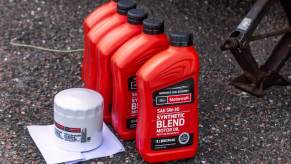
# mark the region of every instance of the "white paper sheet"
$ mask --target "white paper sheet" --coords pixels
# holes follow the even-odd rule
[[[122,144],[110,130],[106,125],[104,126],[103,127],[103,144],[98,148],[94,150],[82,153],[85,160],[88,160],[96,158],[100,158],[102,157],[114,155],[114,154],[125,151],[125,150]],[[113,139],[114,138],[116,139]]]
[[[53,125],[43,126],[28,126],[29,133],[48,164],[57,163],[61,163],[65,162],[70,163],[74,163],[77,161],[81,161],[108,156],[121,152],[125,151],[124,147],[116,137],[104,123],[103,128],[103,144],[98,148],[91,151],[85,152],[70,152],[60,149],[55,145],[54,138],[54,129]]]

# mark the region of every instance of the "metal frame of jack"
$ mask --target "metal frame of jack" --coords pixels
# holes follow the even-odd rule
[[[291,55],[291,0],[280,0],[282,6],[286,13],[289,23],[289,27],[276,31],[264,34],[254,35],[253,34],[255,30],[267,12],[270,7],[274,2],[279,0],[257,0],[257,1],[245,17],[238,26],[231,34],[229,38],[225,41],[221,47],[221,51],[230,50],[236,60],[245,73],[232,81],[232,85],[255,96],[260,97],[264,96],[264,90],[270,87],[275,85],[284,86],[289,85],[289,82],[282,77],[279,72],[286,62]],[[269,57],[263,65],[259,66],[254,57],[251,51],[250,46],[250,42],[279,35],[283,35],[281,39],[275,47],[273,51]]]

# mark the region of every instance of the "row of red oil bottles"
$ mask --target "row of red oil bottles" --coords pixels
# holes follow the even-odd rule
[[[198,148],[198,89],[199,61],[198,56],[193,47],[193,37],[191,33],[181,32],[171,33],[169,39],[164,32],[164,21],[158,18],[150,17],[143,9],[136,9],[136,4],[129,0],[119,0],[118,2],[114,1],[110,1],[100,6],[87,17],[84,21],[84,54],[82,66],[82,79],[85,83],[85,87],[100,92],[104,99],[104,121],[111,124],[122,139],[129,140],[136,139],[136,148],[146,162],[160,162],[190,158],[194,156]]]

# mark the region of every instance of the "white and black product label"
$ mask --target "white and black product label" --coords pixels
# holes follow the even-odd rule
[[[138,106],[138,101],[136,87],[136,77],[134,76],[132,76],[128,78],[128,90],[129,94],[130,110],[127,117],[127,128],[130,129],[135,129],[136,127],[137,122]]]
[[[59,138],[66,141],[71,142],[77,142],[84,143],[89,142],[91,141],[91,137],[87,136],[87,129],[85,128],[75,128],[67,127],[56,122],[54,123],[55,127],[55,135]]]
[[[158,150],[169,149],[182,147],[192,145],[193,143],[193,134],[185,133],[183,133],[177,136],[166,137],[160,138],[153,138],[151,144],[153,150]]]
[[[194,83],[193,79],[189,79],[184,81],[169,87],[158,91],[154,92],[153,97],[153,103],[155,107],[160,106],[167,106],[181,104],[193,103],[194,99],[193,94],[194,96]]]
[[[129,91],[133,91],[136,92],[136,76],[132,76],[128,78],[128,87]]]
[[[154,125],[153,130],[151,136],[151,146],[152,150],[159,150],[177,148],[192,145],[193,143],[194,129],[191,118],[194,117],[194,80],[191,78],[177,83],[168,87],[160,89],[160,90],[153,92],[153,112],[155,117],[153,119]]]
[[[250,18],[246,18],[248,17],[244,18],[238,26],[237,28],[240,30],[245,31],[247,31],[251,25],[251,24],[253,20]]]
[[[130,129],[135,129],[137,124],[137,120],[138,119],[134,118],[129,119],[131,118],[127,119],[127,128]]]

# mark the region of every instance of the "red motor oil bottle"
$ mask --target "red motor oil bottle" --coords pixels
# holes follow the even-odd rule
[[[137,73],[138,100],[140,103],[140,109],[138,118],[136,144],[139,152],[146,162],[162,162],[190,158],[194,156],[198,147],[198,87],[199,65],[199,59],[197,54],[193,47],[192,34],[186,33],[172,33],[170,36],[170,42],[171,46],[166,50],[156,55],[144,64]]]
[[[111,122],[112,94],[112,77],[110,64],[112,55],[114,54],[116,50],[121,47],[124,43],[142,32],[142,24],[143,20],[147,17],[147,13],[140,9],[132,9],[128,11],[128,22],[112,30],[105,35],[98,43],[96,48],[97,54],[98,52],[97,59],[97,66],[96,77],[97,81],[96,86],[96,90],[103,96],[104,102],[104,120],[107,122]]]
[[[112,120],[113,128],[117,131],[121,138],[126,140],[135,138],[135,130],[137,121],[138,107],[136,87],[136,79],[135,75],[137,70],[150,58],[154,55],[168,47],[168,39],[164,31],[164,22],[157,18],[150,18],[143,21],[144,27],[144,32],[125,43],[113,56],[111,61],[112,65],[113,85],[113,99]]]
[[[87,36],[88,32],[96,25],[100,23],[102,24],[101,22],[115,13],[116,13],[117,4],[116,0],[112,0],[102,5],[93,11],[90,15],[85,18],[83,23],[84,39],[84,48],[85,46],[84,52],[82,66],[82,79],[84,82],[85,71],[86,73],[87,49],[88,40]]]
[[[97,56],[96,47],[98,42],[110,31],[116,27],[117,27],[127,22],[127,12],[131,9],[132,9],[136,8],[136,4],[130,0],[119,0],[117,6],[117,13],[114,14],[110,17],[106,19],[104,24],[100,26],[98,25],[94,26],[88,34],[87,36],[88,38],[88,46],[87,50],[88,56],[88,62],[87,60],[88,67],[87,72],[86,72],[89,76],[85,75],[85,87],[91,89],[96,90],[96,80]]]

